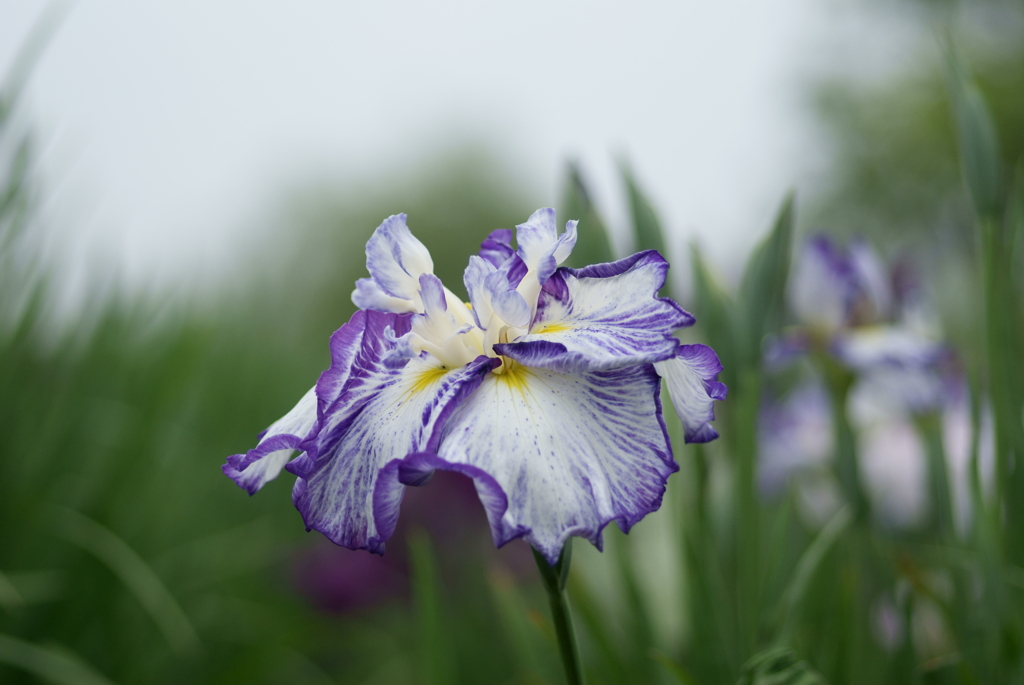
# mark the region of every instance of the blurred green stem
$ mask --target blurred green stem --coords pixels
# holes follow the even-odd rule
[[[559,649],[568,685],[583,685],[585,681],[565,589],[571,561],[572,539],[570,538],[565,545],[555,566],[550,566],[544,556],[534,549],[533,553],[548,596]]]
[[[926,447],[930,498],[932,510],[931,521],[940,538],[948,542],[952,541],[955,531],[949,482],[942,432],[941,416],[936,412],[931,412],[917,419],[917,426]]]
[[[981,215],[979,224],[985,304],[985,328],[986,372],[995,426],[996,466],[996,501],[1005,505],[1005,527],[997,519],[990,523],[1004,530],[1004,549],[1009,559],[1016,564],[1024,561],[1024,498],[1008,495],[1021,492],[1024,487],[1024,468],[1014,468],[1015,462],[1024,456],[1024,429],[1021,424],[1018,379],[1016,338],[1012,313],[1016,309],[1009,255],[998,219]],[[1001,517],[1000,506],[989,510],[994,517]]]
[[[422,644],[425,682],[431,685],[442,685],[452,682],[452,659],[449,654],[441,608],[442,602],[439,590],[439,575],[433,549],[426,531],[415,528],[409,539],[409,548],[412,571],[412,582]]]
[[[835,442],[837,475],[844,497],[854,508],[854,520],[866,522],[869,509],[868,502],[860,481],[855,435],[847,417],[846,404],[853,377],[847,370],[831,359],[819,353],[816,357],[817,366],[824,374],[830,398]]]
[[[756,489],[757,424],[761,393],[761,374],[756,366],[752,365],[742,372],[739,385],[740,392],[735,393],[737,424],[740,428],[736,433],[735,496],[737,531],[737,600],[740,636],[743,658],[749,657],[756,649],[758,622],[761,612],[759,592],[762,584],[760,558],[761,539],[758,512],[758,497]]]

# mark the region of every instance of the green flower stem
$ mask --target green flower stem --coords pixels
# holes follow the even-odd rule
[[[544,556],[534,549],[533,553],[548,596],[559,649],[568,685],[583,685],[585,681],[565,589],[570,565],[572,542],[571,537],[566,543],[555,566],[550,566]]]
[[[932,527],[944,541],[951,542],[955,535],[955,528],[952,503],[942,431],[941,417],[936,411],[917,418],[917,427],[926,446],[928,469],[930,498],[932,505]]]
[[[985,319],[984,336],[988,389],[994,416],[996,458],[995,501],[1004,505],[1005,513],[998,505],[989,511],[994,529],[1003,531],[1004,549],[1010,561],[1024,564],[1024,503],[1020,497],[1009,496],[1024,487],[1024,469],[1013,467],[1024,452],[1024,431],[1020,418],[1021,399],[1018,386],[1020,371],[1017,356],[1017,339],[1013,318],[1016,308],[1006,238],[997,220],[981,215],[979,222],[981,265],[985,303]]]
[[[846,407],[848,395],[853,382],[852,374],[826,355],[820,353],[815,355],[818,368],[823,374],[830,397],[836,450],[836,475],[845,498],[854,508],[853,516],[856,521],[863,522],[868,521],[869,503],[861,483],[860,478],[855,435],[847,417]]]

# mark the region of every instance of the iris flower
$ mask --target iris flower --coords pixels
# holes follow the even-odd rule
[[[600,548],[602,528],[613,520],[625,531],[660,506],[668,476],[677,470],[660,405],[661,378],[665,378],[687,442],[704,442],[718,437],[711,424],[714,400],[725,399],[726,387],[715,380],[721,368],[717,355],[706,345],[684,345],[672,334],[694,323],[694,317],[670,299],[657,297],[669,265],[656,251],[641,252],[615,262],[574,269],[561,267],[576,243],[576,221],[558,235],[553,209],[540,209],[516,229],[516,249],[509,229],[491,232],[463,275],[470,302],[464,302],[435,277],[430,253],[410,232],[403,214],[391,216],[376,229],[366,246],[368,278],[358,280],[352,298],[360,310],[330,338],[331,365],[295,407],[263,433],[255,449],[230,457],[222,470],[251,495],[285,469],[297,476],[292,497],[307,526],[342,546],[380,553],[395,527],[405,486],[424,484],[436,469],[460,472],[473,480],[498,547],[522,536],[553,565],[569,536],[583,536]]]
[[[761,475],[777,487],[792,475],[809,476],[807,483],[822,484],[814,475],[835,449],[835,439],[826,439],[834,430],[833,402],[842,401],[844,413],[856,435],[858,473],[877,516],[889,526],[911,527],[923,519],[928,496],[926,453],[914,421],[926,415],[941,416],[944,424],[954,424],[965,405],[966,390],[954,355],[942,341],[937,321],[919,282],[905,262],[888,267],[865,241],[856,239],[843,249],[824,236],[818,236],[804,244],[795,264],[789,292],[789,306],[799,325],[769,353],[769,367],[795,358],[799,352],[817,351],[842,367],[849,383],[841,395],[830,398],[815,370],[800,368],[806,378],[781,399],[768,396],[762,411],[760,431]],[[946,451],[952,466],[961,457]]]
[[[844,250],[825,236],[818,236],[806,243],[796,263],[789,291],[790,307],[810,341],[823,343],[833,357],[858,374],[864,374],[883,369],[891,375],[897,372],[930,369],[946,355],[946,348],[941,342],[935,316],[905,264],[898,264],[890,271],[866,241],[856,239]]]

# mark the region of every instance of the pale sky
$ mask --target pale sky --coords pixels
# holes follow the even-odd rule
[[[486,140],[532,183],[540,198],[555,202],[566,157],[580,158],[608,218],[620,226],[626,213],[614,173],[614,155],[625,152],[671,231],[671,256],[683,261],[685,243],[697,237],[727,271],[763,232],[784,192],[804,179],[821,146],[804,104],[806,78],[828,61],[834,36],[849,34],[850,13],[818,0],[740,0],[612,3],[588,1],[452,2],[278,2],[81,0],[72,6],[30,82],[28,107],[43,144],[48,220],[60,226],[76,258],[112,264],[134,286],[213,281],[240,241],[258,240],[259,218],[282,200],[283,189],[302,179],[376,177],[428,158],[451,142]],[[45,3],[32,0],[0,0],[0,68],[4,69]]]

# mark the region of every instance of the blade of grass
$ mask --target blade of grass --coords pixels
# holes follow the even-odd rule
[[[569,162],[565,184],[562,216],[567,220],[575,220],[579,222],[577,227],[578,237],[576,246],[569,258],[570,264],[577,267],[613,261],[614,256],[608,231],[593,202],[579,167],[575,162]]]
[[[0,571],[0,606],[9,613],[21,607],[26,602],[22,596],[4,573]]]
[[[669,656],[658,650],[652,649],[650,652],[650,657],[659,664],[681,685],[696,685],[695,681],[683,667],[669,657]]]
[[[617,568],[626,606],[627,635],[632,645],[633,658],[632,663],[642,681],[649,682],[654,678],[653,663],[649,657],[649,650],[654,646],[654,637],[649,613],[641,591],[634,564],[635,555],[631,551],[632,541],[626,534],[619,534],[614,537],[613,546]]]
[[[39,646],[12,636],[0,634],[0,662],[29,672],[43,680],[65,685],[113,685],[112,681],[97,672],[90,666],[76,656],[63,649]]]
[[[505,634],[517,663],[529,679],[534,682],[544,682],[541,674],[546,672],[535,644],[536,631],[531,627],[525,603],[515,587],[513,580],[505,570],[497,567],[488,574],[488,586]]]
[[[174,651],[180,656],[188,656],[200,650],[201,645],[196,631],[174,597],[151,567],[122,539],[106,527],[74,510],[63,508],[57,508],[53,530],[57,535],[88,552],[105,564],[126,586],[150,615]]]
[[[616,641],[609,634],[606,628],[610,623],[601,613],[593,596],[584,579],[577,574],[571,574],[567,588],[574,610],[581,620],[582,626],[593,642],[606,669],[607,679],[612,682],[627,682],[628,677],[627,669],[616,647]]]
[[[848,527],[853,519],[850,505],[846,505],[834,515],[803,553],[798,561],[791,580],[781,598],[778,614],[782,616],[782,627],[775,643],[785,646],[791,642],[798,622],[801,604],[813,577],[826,555]]]
[[[619,168],[626,191],[632,220],[634,245],[637,251],[648,250],[655,250],[667,258],[666,248],[662,230],[658,217],[653,207],[639,187],[626,160],[620,160]]]
[[[454,661],[450,652],[451,647],[445,633],[439,584],[439,574],[431,543],[425,531],[419,529],[410,534],[409,543],[413,593],[420,629],[424,681],[430,685],[444,685],[453,682],[452,674]]]

